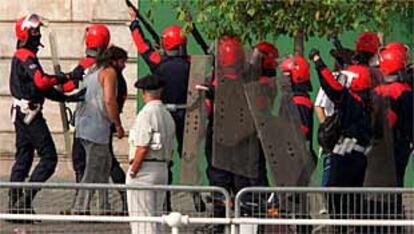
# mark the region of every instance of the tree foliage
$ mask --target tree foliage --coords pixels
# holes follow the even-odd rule
[[[263,39],[270,36],[275,37],[282,35],[295,36],[302,31],[304,38],[315,36],[322,37],[354,30],[361,31],[374,30],[385,31],[393,20],[388,17],[393,13],[398,12],[399,15],[406,16],[413,10],[413,2],[409,1],[383,0],[368,1],[352,0],[276,0],[183,0],[176,3],[177,14],[179,20],[185,20],[188,13],[192,11],[193,20],[197,25],[201,25],[202,30],[211,39],[219,38],[223,35],[238,35],[244,42],[251,42],[256,39]]]

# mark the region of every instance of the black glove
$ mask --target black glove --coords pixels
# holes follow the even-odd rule
[[[312,48],[309,54],[309,59],[313,61],[314,61],[314,57],[317,56],[319,56],[320,53],[318,49],[314,48]]]
[[[70,79],[73,80],[80,81],[78,80],[82,81],[83,80],[84,72],[85,74],[85,69],[81,66],[80,65],[74,69],[70,74]]]
[[[353,63],[360,64],[369,64],[370,59],[371,59],[374,54],[373,54],[369,52],[359,52],[361,53],[356,53],[352,58]]]
[[[131,22],[129,27],[131,31],[132,31],[137,28],[141,28],[139,26],[140,24],[138,20],[139,19],[136,19]]]
[[[83,89],[76,93],[71,95],[66,96],[65,101],[68,102],[80,102],[85,100],[86,88],[83,88]]]
[[[59,84],[63,84],[67,82],[69,79],[69,78],[66,74],[62,72],[58,72],[55,76],[58,81]]]
[[[352,64],[352,58],[354,57],[355,53],[353,50],[347,48],[343,48],[341,49],[333,49],[330,51],[330,55],[335,58],[336,62],[342,67]]]

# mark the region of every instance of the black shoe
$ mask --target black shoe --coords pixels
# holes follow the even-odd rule
[[[31,224],[40,223],[40,221],[28,220],[4,220],[7,222],[15,224]]]
[[[193,193],[193,200],[195,208],[196,211],[199,212],[205,212],[206,210],[206,205],[202,197],[199,193]]]
[[[16,224],[33,224],[36,222],[33,220],[15,220],[9,219],[11,220],[6,220],[4,221]],[[15,207],[10,208],[8,213],[11,214],[26,214],[24,210],[26,209],[21,209],[14,206]],[[32,209],[31,213],[34,214],[35,214],[34,210]]]
[[[224,226],[222,225],[215,225],[209,224],[201,227],[199,227],[194,230],[194,234],[224,234]]]
[[[36,213],[33,207],[32,206],[32,200],[26,197],[23,197],[17,201],[13,207],[9,208],[9,213],[12,214],[25,214],[36,215]],[[8,221],[13,223],[28,224],[40,223],[42,221],[38,220],[8,220]]]

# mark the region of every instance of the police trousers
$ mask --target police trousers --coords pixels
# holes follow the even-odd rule
[[[177,150],[179,157],[181,158],[183,147],[183,141],[185,125],[185,120],[186,110],[184,109],[178,109],[174,111],[169,111],[174,121],[176,130]],[[173,175],[172,172],[173,165],[173,161],[170,161],[169,165],[168,166],[168,184],[172,184]],[[167,211],[171,211],[172,209],[171,196],[170,192],[167,192],[166,199],[166,203]]]
[[[49,179],[53,174],[57,165],[57,154],[54,142],[45,120],[41,112],[39,112],[29,124],[24,123],[24,119],[25,115],[19,111],[18,107],[16,111],[16,116],[14,124],[16,133],[16,148],[15,161],[11,171],[10,182],[21,182],[25,181],[29,174],[34,158],[35,150],[40,158],[29,179],[29,182],[43,182]],[[12,189],[9,191],[10,205],[12,205],[23,195],[23,191],[20,189]],[[28,191],[27,195],[33,199],[39,189]]]
[[[163,210],[163,203],[165,199],[165,192],[157,191],[133,190],[129,189],[127,192],[128,210],[130,216],[159,216]],[[133,179],[128,173],[126,181],[127,185],[149,186],[152,185],[167,185],[168,181],[168,166],[166,162],[148,162],[144,161],[136,176]],[[130,224],[132,234],[157,234],[164,233],[160,224],[132,222]]]
[[[327,187],[362,187],[364,182],[367,163],[367,157],[362,153],[353,151],[344,155],[341,155],[330,153],[324,158],[324,168],[322,182],[322,186]],[[359,217],[355,217],[355,214],[363,214],[363,199],[360,194],[351,194],[333,193],[326,196],[326,201],[330,216],[334,219],[340,219],[361,218]],[[347,232],[348,228],[346,227],[337,227],[335,232]]]
[[[260,151],[258,171],[259,169],[259,176],[256,178],[250,178],[242,175],[238,175],[234,173],[214,167],[212,162],[213,132],[213,121],[210,120],[207,127],[205,149],[205,153],[207,160],[207,175],[211,186],[217,186],[225,188],[228,191],[233,194],[235,194],[242,189],[246,187],[257,186],[268,186],[268,182],[266,168],[266,162],[262,148]],[[214,194],[213,200],[220,203],[214,206],[214,217],[224,217],[225,208],[221,204],[224,198],[219,195]],[[248,201],[252,202],[251,194],[247,194],[244,198]],[[257,198],[259,197],[255,196]]]

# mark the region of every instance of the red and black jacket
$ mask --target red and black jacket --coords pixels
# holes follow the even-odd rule
[[[58,93],[53,87],[58,84],[58,79],[54,76],[45,74],[37,58],[36,53],[26,48],[18,48],[12,60],[10,80],[9,85],[12,96],[18,99],[24,99],[36,103],[43,104],[45,96],[53,100],[63,101],[63,99],[55,98],[53,97]]]
[[[383,103],[384,99],[388,105],[389,104],[388,108],[386,111],[387,126],[393,129],[394,142],[406,144],[413,142],[413,123],[414,119],[413,114],[413,97],[413,92],[411,87],[409,84],[401,82],[392,82],[379,85],[374,88],[373,101],[375,103]],[[381,101],[375,101],[380,99]]]
[[[83,80],[83,76],[85,75],[85,71],[89,68],[96,63],[96,58],[88,56],[89,57],[83,58],[81,59],[78,64],[72,71],[70,74],[71,74],[71,79],[75,81]],[[78,88],[78,82],[75,82],[71,81],[64,84],[63,87],[64,92],[70,92],[77,88]]]
[[[300,129],[302,133],[306,138],[306,140],[310,142],[311,147],[312,147],[312,143],[313,121],[313,103],[310,98],[308,93],[298,93],[300,92],[294,94],[292,98],[293,103],[295,104],[298,110],[300,116],[301,122],[301,129]]]
[[[332,73],[321,59],[315,62],[315,63],[321,87],[329,98],[329,99],[333,101],[338,114],[342,129],[342,135],[345,137],[353,138],[357,139],[357,143],[362,146],[368,146],[372,135],[372,131],[370,115],[364,101],[361,96],[342,86],[335,78]]]
[[[170,104],[185,104],[187,99],[188,82],[190,66],[190,58],[187,56],[165,56],[156,51],[148,40],[146,40],[138,20],[136,20],[131,23],[130,28],[134,42],[140,55],[141,55],[149,67],[152,73],[157,74],[165,83],[162,95],[162,102]]]

